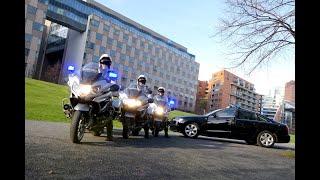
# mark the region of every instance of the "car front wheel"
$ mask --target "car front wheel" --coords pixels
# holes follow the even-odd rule
[[[261,145],[259,146],[270,148],[268,147],[273,147],[275,142],[275,138],[273,134],[271,132],[267,131],[263,131],[259,133],[257,137],[257,141],[258,145]]]
[[[183,132],[184,136],[192,138],[197,138],[199,134],[199,130],[200,130],[197,124],[195,123],[189,123],[191,124],[187,124],[185,127]]]

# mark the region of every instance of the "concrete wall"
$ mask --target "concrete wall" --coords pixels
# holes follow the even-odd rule
[[[67,78],[68,74],[68,66],[71,65],[75,67],[75,71],[79,71],[81,68],[83,63],[83,59],[87,37],[87,30],[83,33],[70,29],[68,31],[68,36],[65,47],[63,60],[61,74],[60,73],[59,83],[63,84],[66,83],[65,78]]]

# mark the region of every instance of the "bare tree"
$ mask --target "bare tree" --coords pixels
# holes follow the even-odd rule
[[[213,36],[221,35],[223,38],[222,43],[231,42],[232,53],[229,55],[237,56],[235,59],[236,65],[229,68],[236,68],[248,62],[252,67],[249,74],[265,61],[269,60],[276,56],[280,51],[282,52],[295,45],[295,9],[294,0],[226,0],[227,8],[225,16],[221,19],[218,28],[218,32]]]

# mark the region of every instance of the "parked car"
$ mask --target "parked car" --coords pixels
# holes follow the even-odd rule
[[[266,117],[258,113],[249,110],[234,106],[230,106],[223,109],[219,109],[211,112],[204,115],[184,116],[176,117],[170,121],[170,130],[182,133],[187,137],[196,138],[200,135],[215,137],[236,139],[245,140],[249,144],[257,144],[264,147],[272,147],[276,143],[288,143],[290,139],[287,126],[269,119]]]

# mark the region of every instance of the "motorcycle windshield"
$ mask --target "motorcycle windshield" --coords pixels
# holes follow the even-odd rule
[[[167,103],[165,98],[159,97],[155,97],[154,99],[154,103],[158,105],[159,106],[165,106]]]
[[[140,96],[140,91],[139,90],[135,88],[130,88],[130,87],[126,89],[125,92],[129,98],[136,98]]]
[[[98,68],[99,70],[99,64],[97,63],[91,62],[87,64],[82,67],[81,72],[81,83],[90,84],[97,78],[99,73]]]

